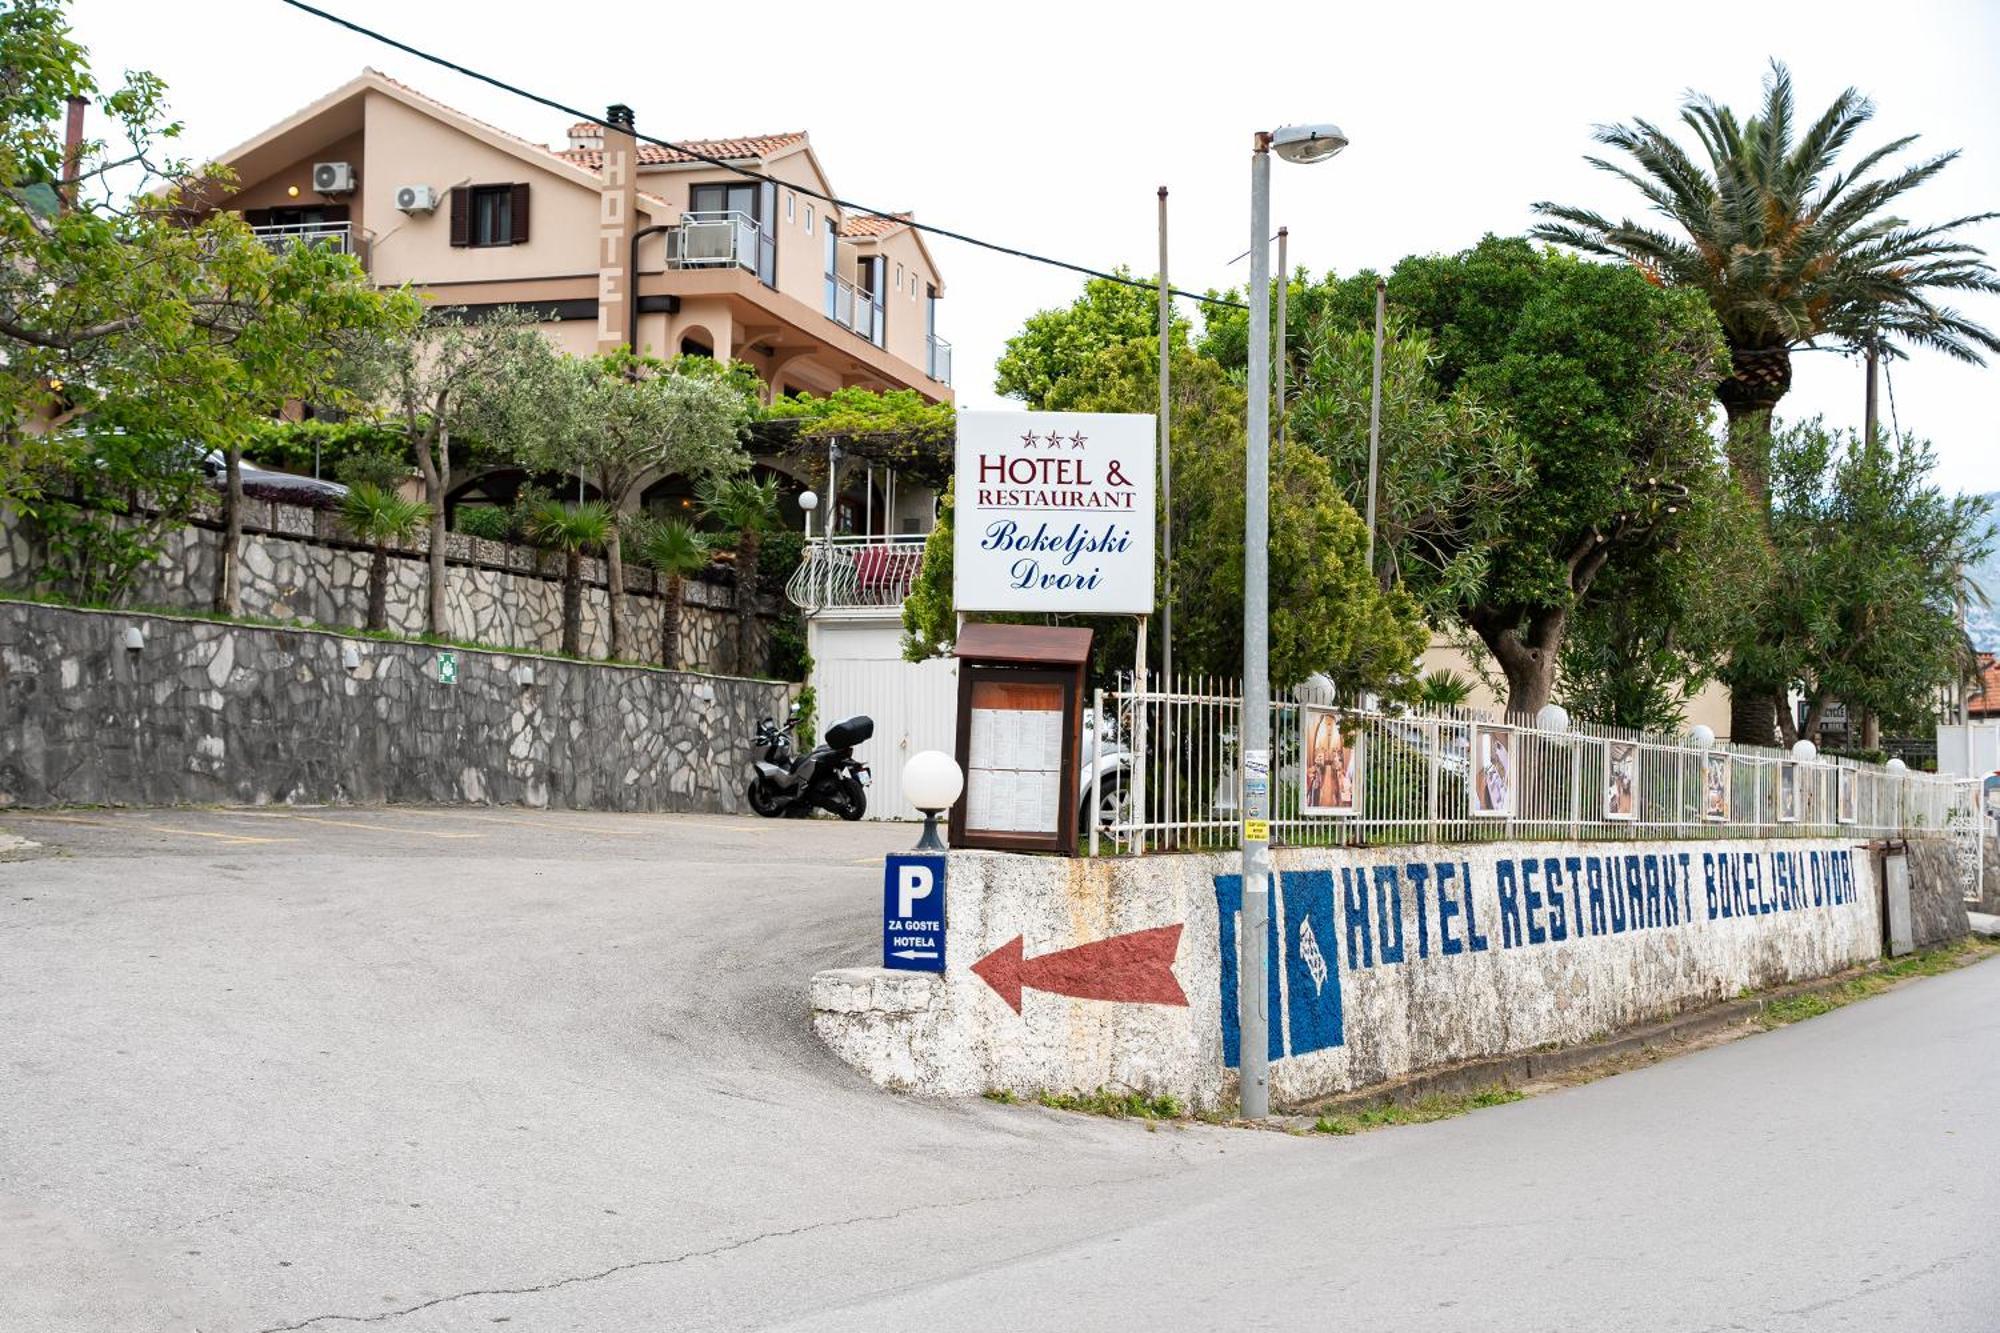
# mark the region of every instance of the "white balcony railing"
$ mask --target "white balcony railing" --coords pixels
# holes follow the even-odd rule
[[[927,360],[926,372],[932,380],[947,385],[951,384],[952,362],[952,344],[945,340],[932,335],[927,337]]]
[[[351,222],[256,226],[252,228],[254,234],[270,251],[279,252],[294,245],[309,245],[327,247],[344,254],[357,254]]]
[[[730,212],[688,212],[683,214],[679,225],[666,233],[668,266],[679,269],[698,269],[736,266],[755,272],[757,264],[758,223],[746,213]]]
[[[871,342],[875,341],[876,311],[871,296],[844,278],[836,278],[833,320]]]
[[[808,611],[849,608],[897,607],[902,604],[921,564],[927,537],[920,535],[903,536],[855,536],[812,539],[787,584],[787,596],[793,604]]]

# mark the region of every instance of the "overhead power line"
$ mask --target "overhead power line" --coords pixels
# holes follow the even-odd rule
[[[768,182],[851,211],[887,219],[915,230],[1006,255],[1155,293],[1158,283],[1105,271],[925,223],[764,174],[682,144],[612,124],[604,118],[417,47],[302,0],[280,0],[284,4],[415,57],[582,122],[633,133],[635,138],[752,180]],[[1247,310],[1245,303],[1170,288],[1172,295],[1206,304]]]

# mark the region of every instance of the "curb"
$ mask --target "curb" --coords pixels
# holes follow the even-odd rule
[[[1879,970],[1880,962],[1781,987],[1746,998],[1723,1002],[1647,1024],[1638,1025],[1581,1045],[1488,1057],[1431,1070],[1351,1093],[1338,1094],[1285,1108],[1279,1115],[1299,1118],[1309,1125],[1318,1116],[1366,1111],[1388,1105],[1409,1104],[1431,1096],[1467,1096],[1499,1086],[1511,1090],[1617,1059],[1679,1045],[1728,1027],[1749,1023],[1773,1002],[1837,990],[1856,978]]]

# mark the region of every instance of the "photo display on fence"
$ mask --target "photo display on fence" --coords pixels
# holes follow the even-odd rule
[[[979,681],[972,688],[967,784],[966,828],[979,831],[1049,833],[1057,830],[1061,814],[1064,701],[1062,685],[1054,683]]]
[[[1348,734],[1342,713],[1333,708],[1307,706],[1301,707],[1301,730],[1304,748],[1302,811],[1303,815],[1355,815],[1361,774],[1361,736]]]

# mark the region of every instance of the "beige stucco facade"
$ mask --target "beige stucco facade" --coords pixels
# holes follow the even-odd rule
[[[621,343],[629,327],[639,350],[665,356],[697,348],[752,365],[772,391],[830,392],[841,387],[911,388],[938,402],[952,397],[927,338],[928,301],[944,284],[917,234],[899,222],[855,220],[858,234],[836,240],[836,276],[860,286],[868,257],[880,255],[884,300],[880,340],[828,314],[826,228],[850,223],[828,200],[830,184],[804,133],[719,142],[710,154],[775,180],[769,193],[732,170],[642,149],[633,180],[620,177],[624,157],[596,126],[574,126],[567,141],[550,146],[529,143],[457,112],[372,70],[218,159],[237,174],[237,187],[210,202],[272,224],[305,221],[339,228],[379,284],[412,286],[440,305],[535,307],[548,316],[542,329],[564,351],[583,354]],[[624,272],[634,231],[680,225],[698,186],[749,184],[757,198],[759,243],[776,249],[768,281],[760,280],[757,255],[693,268],[669,260],[675,234],[657,232],[640,240],[636,275]],[[508,185],[526,211],[526,237],[507,244],[454,243],[453,192]],[[326,196],[314,190],[313,167],[322,162],[346,162],[354,168],[356,189]],[[429,187],[438,202],[434,211],[398,210],[396,192],[404,186]],[[623,302],[635,293],[640,312],[633,321]]]

